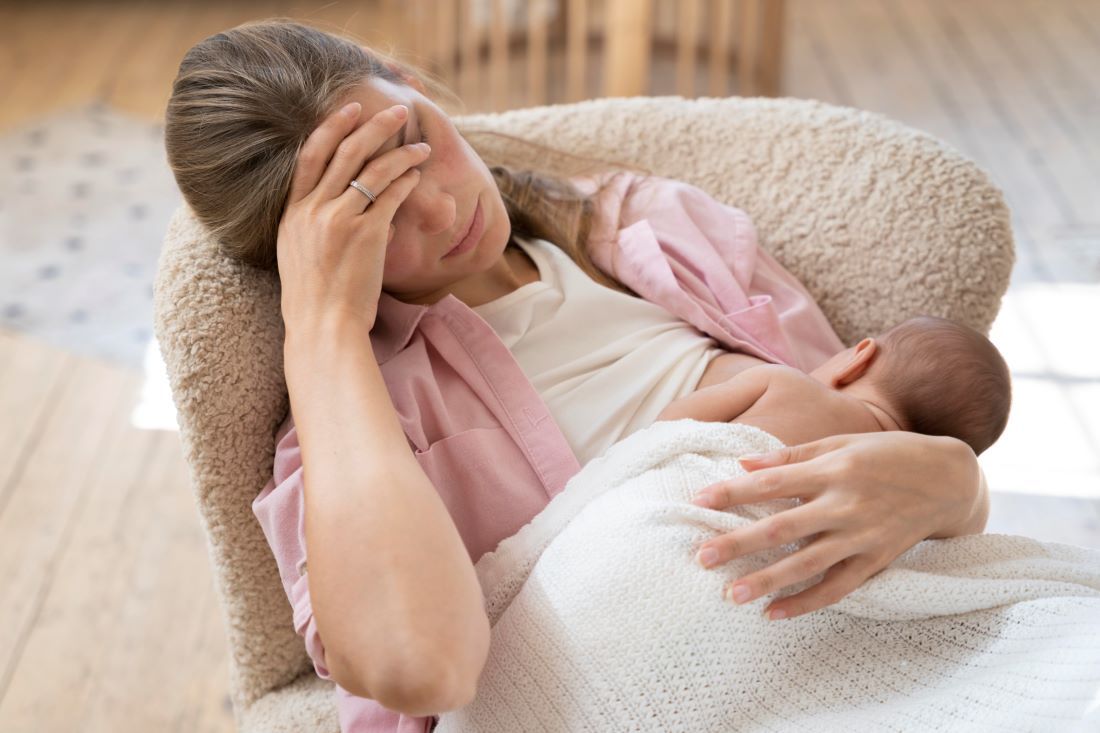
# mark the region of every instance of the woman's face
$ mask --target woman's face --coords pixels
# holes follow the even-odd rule
[[[450,293],[474,295],[483,285],[487,271],[498,269],[512,230],[499,190],[487,166],[459,134],[448,116],[422,93],[423,88],[415,80],[408,86],[375,78],[363,83],[342,102],[359,101],[362,106],[359,124],[363,124],[380,111],[396,104],[405,104],[410,112],[406,120],[405,144],[426,141],[432,147],[429,156],[418,167],[421,172],[420,180],[399,207],[393,219],[395,233],[387,249],[382,284],[383,290],[404,302],[431,304]],[[479,203],[481,208],[481,235],[472,247],[449,257],[444,257],[468,227]],[[398,145],[399,133],[384,143],[371,160]]]

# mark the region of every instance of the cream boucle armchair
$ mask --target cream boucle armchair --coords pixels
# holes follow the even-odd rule
[[[580,155],[628,161],[660,175],[689,182],[750,213],[757,225],[763,245],[806,284],[846,343],[919,312],[952,317],[987,333],[1008,283],[1014,257],[1009,215],[1000,192],[976,165],[933,138],[873,114],[808,101],[663,97],[601,100],[455,118],[487,162],[579,172],[566,160],[548,160],[536,149],[473,131],[493,129]],[[317,678],[291,621],[291,609],[279,580],[276,564],[249,505],[271,476],[275,433],[289,406],[283,371],[279,286],[275,276],[227,261],[184,205],[170,221],[155,284],[156,332],[176,404],[182,440],[224,610],[231,661],[231,695],[242,732],[339,731],[330,683]]]

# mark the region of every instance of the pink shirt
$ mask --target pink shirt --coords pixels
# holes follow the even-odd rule
[[[440,494],[474,562],[532,519],[581,467],[546,405],[495,332],[471,309],[451,294],[431,306],[406,304],[382,292],[371,344],[400,420],[416,458]],[[715,339],[722,347],[809,371],[844,346],[803,286],[757,245],[756,231],[746,213],[719,202],[697,187],[674,180],[620,173],[600,200],[601,226],[592,230],[588,246],[595,265],[651,302],[656,303]],[[330,679],[311,607],[305,563],[304,503],[301,454],[292,416],[277,431],[273,475],[251,506],[273,551],[293,613],[293,622],[320,677]],[[435,717],[412,718],[386,709],[373,700],[354,696],[336,685],[337,705],[342,733],[420,733],[433,729]],[[599,178],[572,179],[585,193],[594,191]]]

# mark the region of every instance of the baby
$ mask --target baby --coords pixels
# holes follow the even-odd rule
[[[877,338],[867,338],[837,354],[808,374],[795,368],[770,364],[748,368],[731,378],[671,402],[658,416],[657,420],[733,421],[759,427],[789,446],[812,441],[831,435],[886,430],[899,430],[955,437],[969,444],[977,455],[990,446],[1004,430],[1010,406],[1010,375],[1004,359],[989,340],[972,329],[949,320],[922,315],[895,326]]]

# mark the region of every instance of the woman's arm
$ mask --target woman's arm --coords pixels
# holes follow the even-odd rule
[[[341,318],[305,332],[288,332],[285,347],[286,378],[301,449],[305,492],[305,525],[311,604],[333,679],[354,694],[375,699],[390,709],[418,717],[467,705],[488,655],[489,626],[480,585],[464,543],[437,491],[412,454],[365,334],[370,328]]]
[[[988,517],[988,493],[975,456],[966,444],[954,438],[897,431],[833,436],[740,461],[750,473],[703,488],[694,502],[715,509],[782,498],[798,498],[802,504],[705,542],[698,549],[716,548],[719,558],[707,568],[721,565],[736,557],[814,537],[800,549],[772,565],[735,581],[731,590],[744,586],[749,593],[737,602],[744,603],[824,573],[822,580],[797,594],[774,601],[764,612],[782,611],[788,619],[838,602],[919,541],[982,532]]]
[[[302,144],[279,225],[277,255],[281,291],[280,310],[286,327],[284,357],[286,378],[301,451],[309,593],[315,626],[325,648],[330,675],[353,694],[372,697],[389,708],[415,717],[456,708],[471,700],[488,653],[489,625],[479,584],[469,554],[441,498],[411,452],[367,337],[377,317],[387,247],[392,239],[394,214],[419,180],[417,165],[429,155],[427,149],[406,145],[378,154],[384,142],[396,134],[409,110],[402,104],[380,111],[360,125],[361,106],[357,101],[326,117]],[[379,194],[369,205],[347,182],[364,175]]]
[[[990,501],[987,481],[983,471],[978,465],[978,484],[970,514],[957,526],[946,528],[929,536],[929,539],[936,539],[983,533],[988,522],[990,511]],[[969,446],[964,446],[969,450]]]

